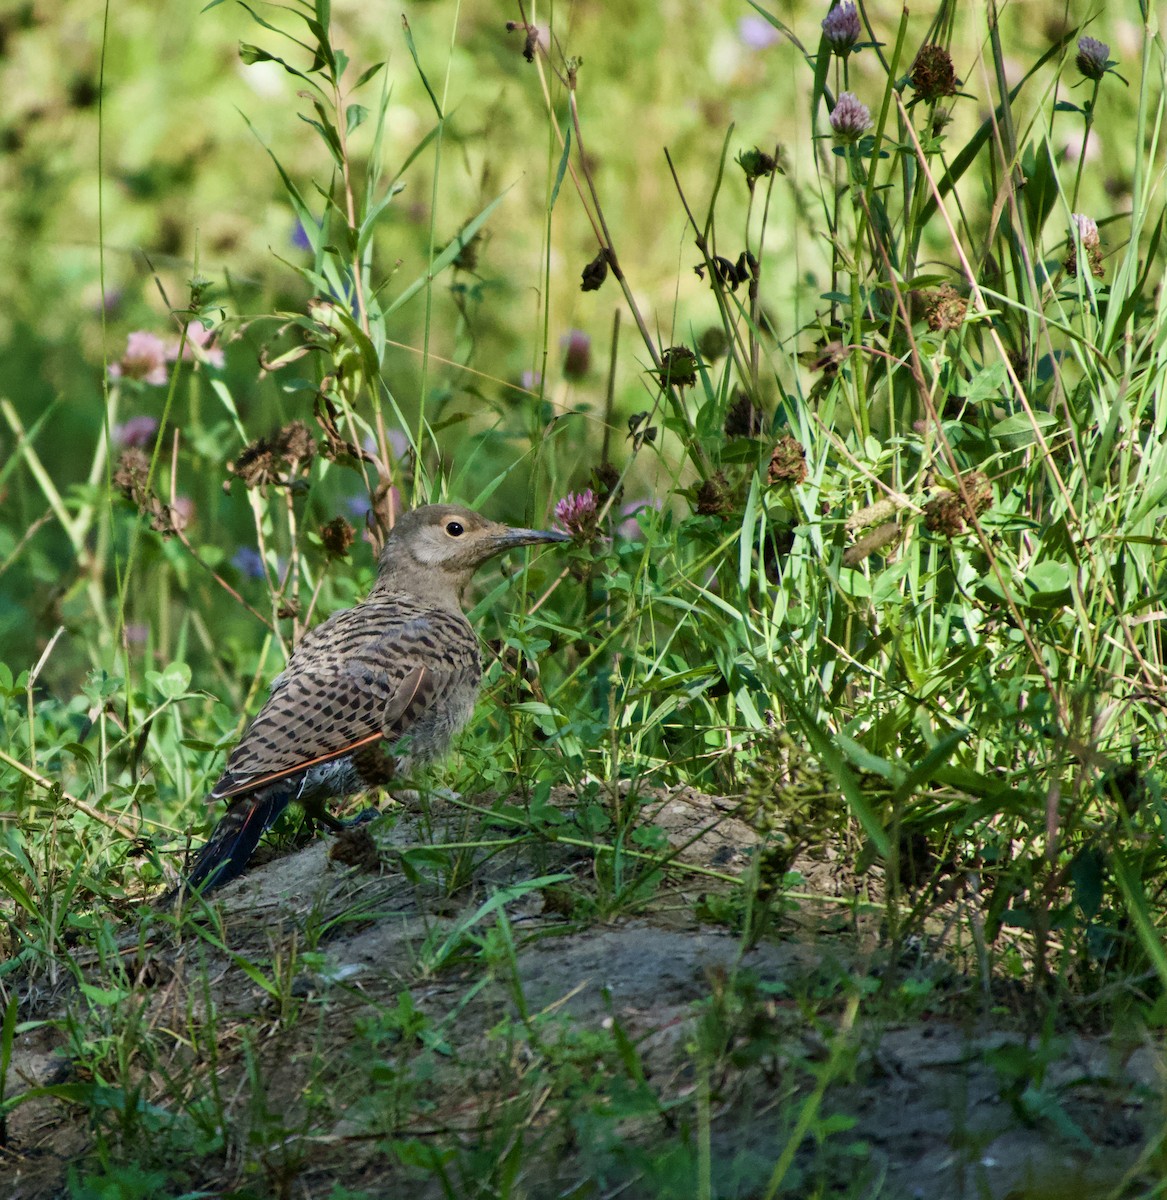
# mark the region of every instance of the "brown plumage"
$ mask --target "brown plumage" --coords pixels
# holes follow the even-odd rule
[[[293,799],[328,826],[340,824],[323,809],[328,799],[367,790],[442,754],[473,711],[481,674],[477,638],[461,609],[463,595],[476,569],[491,557],[517,546],[568,540],[562,533],[507,528],[461,506],[432,504],[403,514],[385,542],[373,590],[361,604],[336,614],[306,634],[271,687],[269,698],[237,744],[209,798],[228,800],[228,808],[190,869],[185,887],[206,891],[240,875],[264,832]]]

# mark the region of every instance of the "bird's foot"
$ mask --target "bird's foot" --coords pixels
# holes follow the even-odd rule
[[[314,815],[314,819],[334,833],[368,823],[381,815],[380,810],[374,806],[369,806],[348,819],[340,819],[327,812]]]

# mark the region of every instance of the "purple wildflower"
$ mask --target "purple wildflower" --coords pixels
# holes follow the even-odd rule
[[[201,321],[193,320],[186,325],[186,338],[182,356],[185,362],[196,358],[196,349],[198,359],[216,368],[222,368],[225,363],[224,351],[219,347],[210,345],[214,337],[214,331],[210,330]],[[172,362],[178,359],[179,340],[175,340],[167,347],[166,354],[167,359]]]
[[[161,338],[147,331],[135,331],[128,334],[126,349],[121,359],[109,366],[110,378],[123,378],[139,380],[153,386],[161,386],[167,384],[166,348]]]
[[[767,21],[758,15],[750,14],[739,19],[738,26],[738,35],[741,42],[748,48],[754,50],[763,50],[775,44],[778,39],[778,31]]]
[[[524,370],[521,375],[520,380],[520,385],[525,391],[536,393],[540,391],[542,384],[542,376],[540,372],[531,370]]]
[[[411,447],[409,436],[402,430],[395,428],[389,428],[386,432],[388,446],[394,459],[401,459],[410,451]],[[369,434],[362,440],[362,448],[367,452],[375,455],[378,451],[377,442],[373,435]]]
[[[834,5],[821,23],[824,38],[833,52],[841,56],[848,55],[862,33],[860,20],[856,5],[852,0],[844,0],[846,2]]]
[[[642,530],[636,515],[649,509],[659,511],[661,507],[661,502],[653,498],[645,498],[626,503],[621,507],[620,512],[622,519],[616,530],[618,535],[628,540],[635,540],[641,536]]]
[[[159,424],[158,420],[152,416],[143,414],[131,418],[125,422],[115,426],[113,433],[114,444],[120,447],[147,447],[152,445],[158,432]]]
[[[256,548],[249,546],[241,546],[232,557],[231,562],[244,576],[257,579],[265,577],[265,570],[263,558]]]
[[[839,95],[834,108],[830,115],[830,123],[838,139],[842,141],[852,142],[856,140],[871,127],[873,123],[869,109],[850,92],[844,92]]]
[[[189,496],[178,495],[170,509],[171,517],[176,529],[184,529],[190,525],[194,518],[196,510],[194,502]]]
[[[1108,44],[1089,36],[1084,36],[1078,40],[1078,52],[1075,60],[1078,68],[1085,77],[1094,80],[1100,80],[1108,70],[1110,48]]]
[[[1083,214],[1075,213],[1071,215],[1073,225],[1086,249],[1097,249],[1100,245],[1100,237],[1096,222],[1091,218]]]
[[[579,494],[569,493],[555,505],[555,518],[560,524],[574,539],[585,542],[594,540],[598,531],[598,515],[596,498],[593,490],[589,488]]]
[[[296,221],[290,239],[291,243],[294,248],[306,251],[311,251],[313,247],[306,230],[302,222]]]
[[[591,344],[590,337],[581,330],[573,329],[561,337],[560,346],[564,352],[563,375],[570,380],[579,380],[586,376],[590,367]]]

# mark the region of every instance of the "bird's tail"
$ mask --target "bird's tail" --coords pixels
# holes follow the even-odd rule
[[[253,795],[235,800],[216,826],[207,842],[199,852],[185,881],[184,890],[205,892],[234,880],[243,872],[263,834],[286,808],[291,796],[288,788],[270,787],[258,791]]]

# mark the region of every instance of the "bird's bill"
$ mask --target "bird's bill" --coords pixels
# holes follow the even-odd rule
[[[495,539],[495,544],[500,552],[511,548],[528,545],[572,541],[570,535],[556,531],[543,531],[530,529],[508,528]]]

